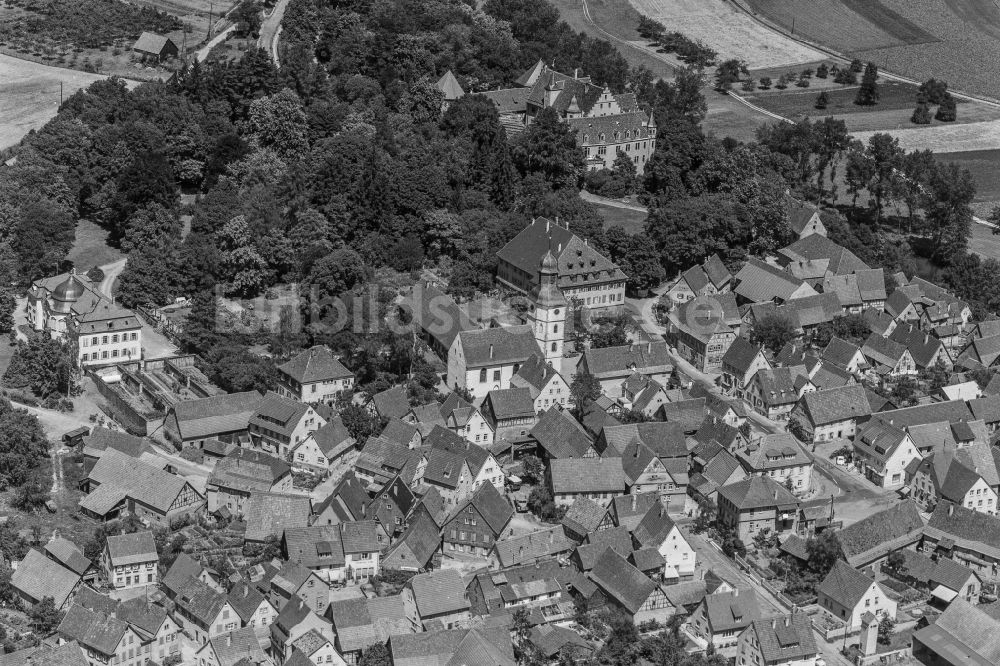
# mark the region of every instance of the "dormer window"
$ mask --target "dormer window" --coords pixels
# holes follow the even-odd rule
[[[601,133],[599,137],[600,139],[600,141],[604,142],[606,139],[606,137],[604,133]]]
[[[584,134],[583,137],[583,143],[585,144],[589,143],[589,136],[588,134]]]

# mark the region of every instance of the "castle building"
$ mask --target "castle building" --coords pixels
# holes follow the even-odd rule
[[[607,86],[596,86],[589,76],[581,76],[577,70],[572,76],[557,72],[540,60],[515,81],[515,87],[482,93],[496,104],[501,121],[509,136],[522,132],[542,109],[553,108],[577,133],[577,143],[585,151],[587,170],[610,169],[620,150],[631,159],[640,175],[655,148],[656,126],[654,119],[640,108],[634,93],[613,94]],[[446,76],[437,84],[447,98],[460,96],[461,87]],[[455,100],[446,98],[445,104]]]
[[[498,261],[497,279],[499,283],[530,298],[541,285],[542,277],[539,268],[545,254],[551,254],[555,261],[555,284],[567,303],[567,310],[586,308],[594,315],[619,315],[624,307],[626,275],[617,265],[568,229],[568,225],[561,225],[546,218],[537,218],[497,253]]]
[[[91,280],[72,271],[67,274],[41,279],[33,283],[27,297],[27,322],[34,331],[47,333],[52,339],[63,339],[77,346],[77,366],[108,365],[123,361],[136,360],[142,358],[142,323],[132,311],[119,306],[104,296]]]

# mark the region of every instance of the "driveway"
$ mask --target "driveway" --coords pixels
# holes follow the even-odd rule
[[[267,51],[271,56],[274,61],[276,66],[278,65],[278,54],[277,47],[283,15],[288,4],[289,0],[278,0],[270,14],[265,16],[260,29],[258,43],[258,47]]]
[[[104,273],[104,278],[100,284],[99,289],[106,297],[111,298],[114,283],[123,270],[126,264],[127,258],[123,258],[113,262],[99,267]]]

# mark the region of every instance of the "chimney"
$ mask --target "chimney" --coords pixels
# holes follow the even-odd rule
[[[651,342],[650,340],[647,344],[647,354],[651,354]]]
[[[949,504],[948,511],[948,515],[951,516],[953,515],[954,511],[954,506],[953,504]]]
[[[579,68],[574,68],[574,74],[573,76],[574,80],[578,79],[578,76]]]
[[[491,344],[489,348],[489,355],[491,359],[494,357],[494,346]]]
[[[785,616],[784,621],[785,628],[786,627],[790,626],[790,616]]]
[[[561,255],[562,245],[560,242],[557,247],[557,252]]]
[[[547,217],[546,219],[546,232],[548,233],[550,230],[550,221]]]
[[[772,618],[771,623],[772,630],[773,629],[775,629],[777,625],[776,624],[776,618]]]
[[[231,647],[232,639],[232,634],[227,632],[226,637],[226,645],[227,647]]]
[[[739,589],[737,588],[735,588],[733,592],[733,597],[736,598],[739,596]]]
[[[636,510],[637,498],[637,497],[634,493],[631,497],[631,509],[633,512]]]

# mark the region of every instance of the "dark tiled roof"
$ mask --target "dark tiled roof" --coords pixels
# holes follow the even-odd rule
[[[64,639],[77,641],[81,646],[110,657],[115,651],[128,629],[127,623],[113,616],[93,611],[79,605],[73,605],[68,610],[59,625],[57,632]]]
[[[334,459],[354,447],[356,441],[350,434],[340,417],[336,416],[310,434],[319,448],[328,459]]]
[[[600,439],[608,445],[601,455],[619,455],[624,452],[629,444],[637,439],[651,449],[660,458],[686,458],[688,454],[686,436],[683,426],[677,423],[653,422],[644,423],[606,426],[602,429]]]
[[[561,522],[565,526],[578,534],[584,535],[595,530],[607,513],[607,509],[603,506],[586,497],[578,497],[568,509]]]
[[[736,452],[736,456],[744,466],[753,471],[759,471],[811,464],[812,459],[795,437],[787,433],[766,434],[757,442],[740,449]]]
[[[155,540],[151,531],[143,531],[124,535],[111,536],[107,537],[107,549],[112,562],[116,565],[126,565],[159,560]]]
[[[448,429],[436,425],[424,439],[424,445],[434,451],[444,451],[460,457],[467,463],[472,474],[477,475],[490,458],[490,453],[485,449],[472,443]]]
[[[100,488],[81,500],[81,506],[102,515],[112,508],[116,502],[104,503],[110,496],[104,493],[111,493],[120,500],[126,497],[139,501],[165,514],[184,488],[189,485],[184,479],[142,461],[109,449],[97,462],[88,475],[88,479],[105,488],[102,492]]]
[[[918,367],[925,368],[929,367],[943,348],[943,343],[937,338],[923,331],[911,324],[901,324],[895,328],[889,336],[890,339],[903,345],[908,349]]]
[[[657,589],[657,585],[644,574],[629,563],[612,549],[608,548],[595,563],[593,569],[589,573],[589,578],[606,593],[615,599],[633,614],[637,612],[653,592]]]
[[[382,566],[388,568],[392,565],[396,567],[419,568],[425,568],[428,562],[441,545],[441,539],[438,525],[434,522],[434,518],[428,512],[420,511],[415,518],[411,519],[407,528],[386,554],[382,561]]]
[[[649,509],[646,514],[633,531],[633,538],[643,547],[659,548],[664,542],[675,526],[674,522],[669,516],[666,509],[661,502]]]
[[[925,528],[925,534],[939,539],[944,536],[959,542],[965,542],[965,546],[973,550],[984,550],[996,557],[1000,552],[1000,521],[995,517],[960,506],[954,505],[946,501],[938,503]]]
[[[1000,622],[989,615],[978,607],[971,605],[963,599],[956,597],[934,623],[914,633],[914,643],[920,643],[930,648],[943,657],[939,663],[960,664],[964,666],[991,666],[1000,662]]]
[[[816,656],[818,651],[810,620],[806,613],[793,613],[774,618],[754,620],[753,626],[765,663],[791,663]]]
[[[871,410],[864,387],[858,383],[809,393],[803,395],[803,404],[814,426],[825,425],[852,419],[865,418],[871,415]]]
[[[30,548],[11,578],[12,586],[37,601],[41,601],[45,597],[52,597],[57,609],[62,607],[80,581],[80,575],[50,559],[40,552]]]
[[[801,280],[782,270],[751,256],[735,277],[737,284],[733,292],[754,303],[769,301],[776,298],[787,301],[803,284]]]
[[[252,491],[254,490],[269,491],[277,481],[291,472],[291,467],[287,462],[262,452],[246,448],[238,448],[232,453],[217,462],[208,481],[208,485]]]
[[[750,369],[751,365],[758,355],[762,353],[761,348],[749,342],[749,340],[741,336],[737,336],[724,354],[722,362],[724,367],[732,368],[742,374],[746,373]]]
[[[780,254],[793,261],[826,259],[830,261],[829,269],[832,274],[837,275],[849,274],[861,270],[871,270],[868,266],[850,251],[824,236],[817,234],[811,234],[795,242],[783,249],[779,250]]]
[[[61,564],[75,573],[81,576],[92,566],[92,562],[86,558],[78,546],[69,540],[59,537],[54,537],[43,547],[49,556],[57,561]]]
[[[576,458],[556,459],[551,461],[551,480],[553,493],[609,492],[620,494],[625,492],[625,476],[621,458]]]
[[[269,603],[268,599],[259,588],[254,585],[242,584],[237,584],[228,593],[227,600],[245,624],[249,621],[262,603]]]
[[[634,493],[613,498],[609,511],[613,511],[617,526],[625,527],[627,532],[631,532],[652,506],[659,502],[659,496],[657,492],[647,492],[645,493]]]
[[[203,570],[202,565],[188,554],[183,552],[178,555],[173,563],[161,580],[161,584],[173,593],[177,593],[190,579],[199,577]]]
[[[326,346],[317,345],[303,351],[284,364],[277,366],[278,370],[301,384],[328,381],[353,377],[353,373],[344,366],[330,351]]]
[[[894,506],[872,514],[863,519],[844,528],[837,533],[837,539],[848,562],[855,566],[860,566],[873,559],[872,555],[917,540],[923,528],[923,523],[916,506],[912,501],[907,500],[899,503]]]
[[[953,459],[940,489],[941,498],[958,503],[963,503],[967,492],[980,480],[982,476]]]
[[[290,436],[310,408],[309,406],[271,391],[269,391],[264,397],[254,414],[250,417],[249,424],[254,425]]]
[[[412,578],[410,582],[419,615],[423,619],[447,613],[458,612],[469,609],[469,602],[465,595],[465,587],[460,573],[453,569],[443,569],[418,575]]]
[[[479,329],[460,332],[459,337],[465,359],[466,368],[471,369],[502,364],[523,363],[530,357],[539,353],[539,347],[530,326],[526,325],[499,327],[487,329]]]
[[[397,418],[393,418],[388,421],[380,436],[389,441],[402,446],[408,446],[413,439],[414,435],[419,435],[420,431],[415,425],[406,423]],[[418,436],[418,444],[420,439]]]
[[[210,437],[222,433],[245,430],[253,413],[257,410],[264,397],[256,391],[218,395],[205,398],[181,402],[174,405],[172,410],[176,417],[182,438],[186,440]]]
[[[545,411],[529,433],[552,458],[581,458],[592,445],[591,439],[581,425],[567,412],[553,405],[549,410]]]
[[[501,567],[508,567],[545,557],[567,552],[576,546],[575,542],[567,537],[561,525],[498,541],[493,548]]]
[[[521,367],[515,377],[531,386],[536,390],[532,393],[537,396],[538,392],[542,390],[551,380],[555,376],[559,374],[553,366],[545,361],[542,357],[536,354],[527,359]]]
[[[752,621],[760,617],[760,608],[756,593],[751,589],[737,589],[727,592],[718,592],[705,596],[704,600],[706,616],[714,633],[737,631],[750,625]]]
[[[767,476],[754,476],[743,481],[719,488],[719,495],[726,498],[740,510],[749,510],[772,507],[798,506],[800,501],[786,489]]]
[[[249,659],[253,663],[266,663],[267,658],[256,637],[253,627],[247,627],[216,636],[208,640],[216,656],[218,666],[234,666],[243,658]]]
[[[307,525],[311,514],[311,501],[309,496],[272,493],[252,493],[245,506],[244,516],[247,524],[245,539],[252,541],[264,541],[268,536],[281,534],[284,529],[292,527],[302,527]]]
[[[635,371],[643,374],[668,373],[674,368],[669,356],[666,343],[661,341],[656,342],[638,343],[629,345],[587,349],[584,353],[584,358],[588,371],[597,378],[619,376]]]
[[[501,534],[513,516],[514,512],[510,504],[496,489],[491,483],[483,483],[467,501],[460,503],[456,508],[452,518],[458,518],[471,504],[475,510],[485,521],[495,538]]]
[[[205,583],[197,579],[189,579],[176,597],[175,602],[178,606],[183,608],[191,615],[199,620],[203,625],[211,625],[215,620],[228,601],[226,595],[217,591]]]
[[[863,597],[875,581],[842,560],[836,560],[833,567],[824,579],[817,589],[819,593],[823,594],[848,609],[853,609]]]
[[[520,418],[532,418],[535,414],[534,405],[530,390],[526,388],[514,388],[493,390],[488,393],[487,399],[491,404],[493,417],[498,421]]]
[[[887,421],[892,421],[894,425],[905,428],[913,426],[933,423],[976,420],[976,418],[965,401],[961,400],[954,400],[943,402],[935,402],[878,413],[877,418]]]
[[[323,568],[334,568],[343,566],[346,560],[341,535],[340,525],[316,525],[312,526],[290,527],[284,530],[283,541],[286,555],[291,561],[299,563],[310,569]]]
[[[402,418],[410,409],[405,387],[400,386],[396,386],[371,396],[372,400],[379,415],[384,418]]]

